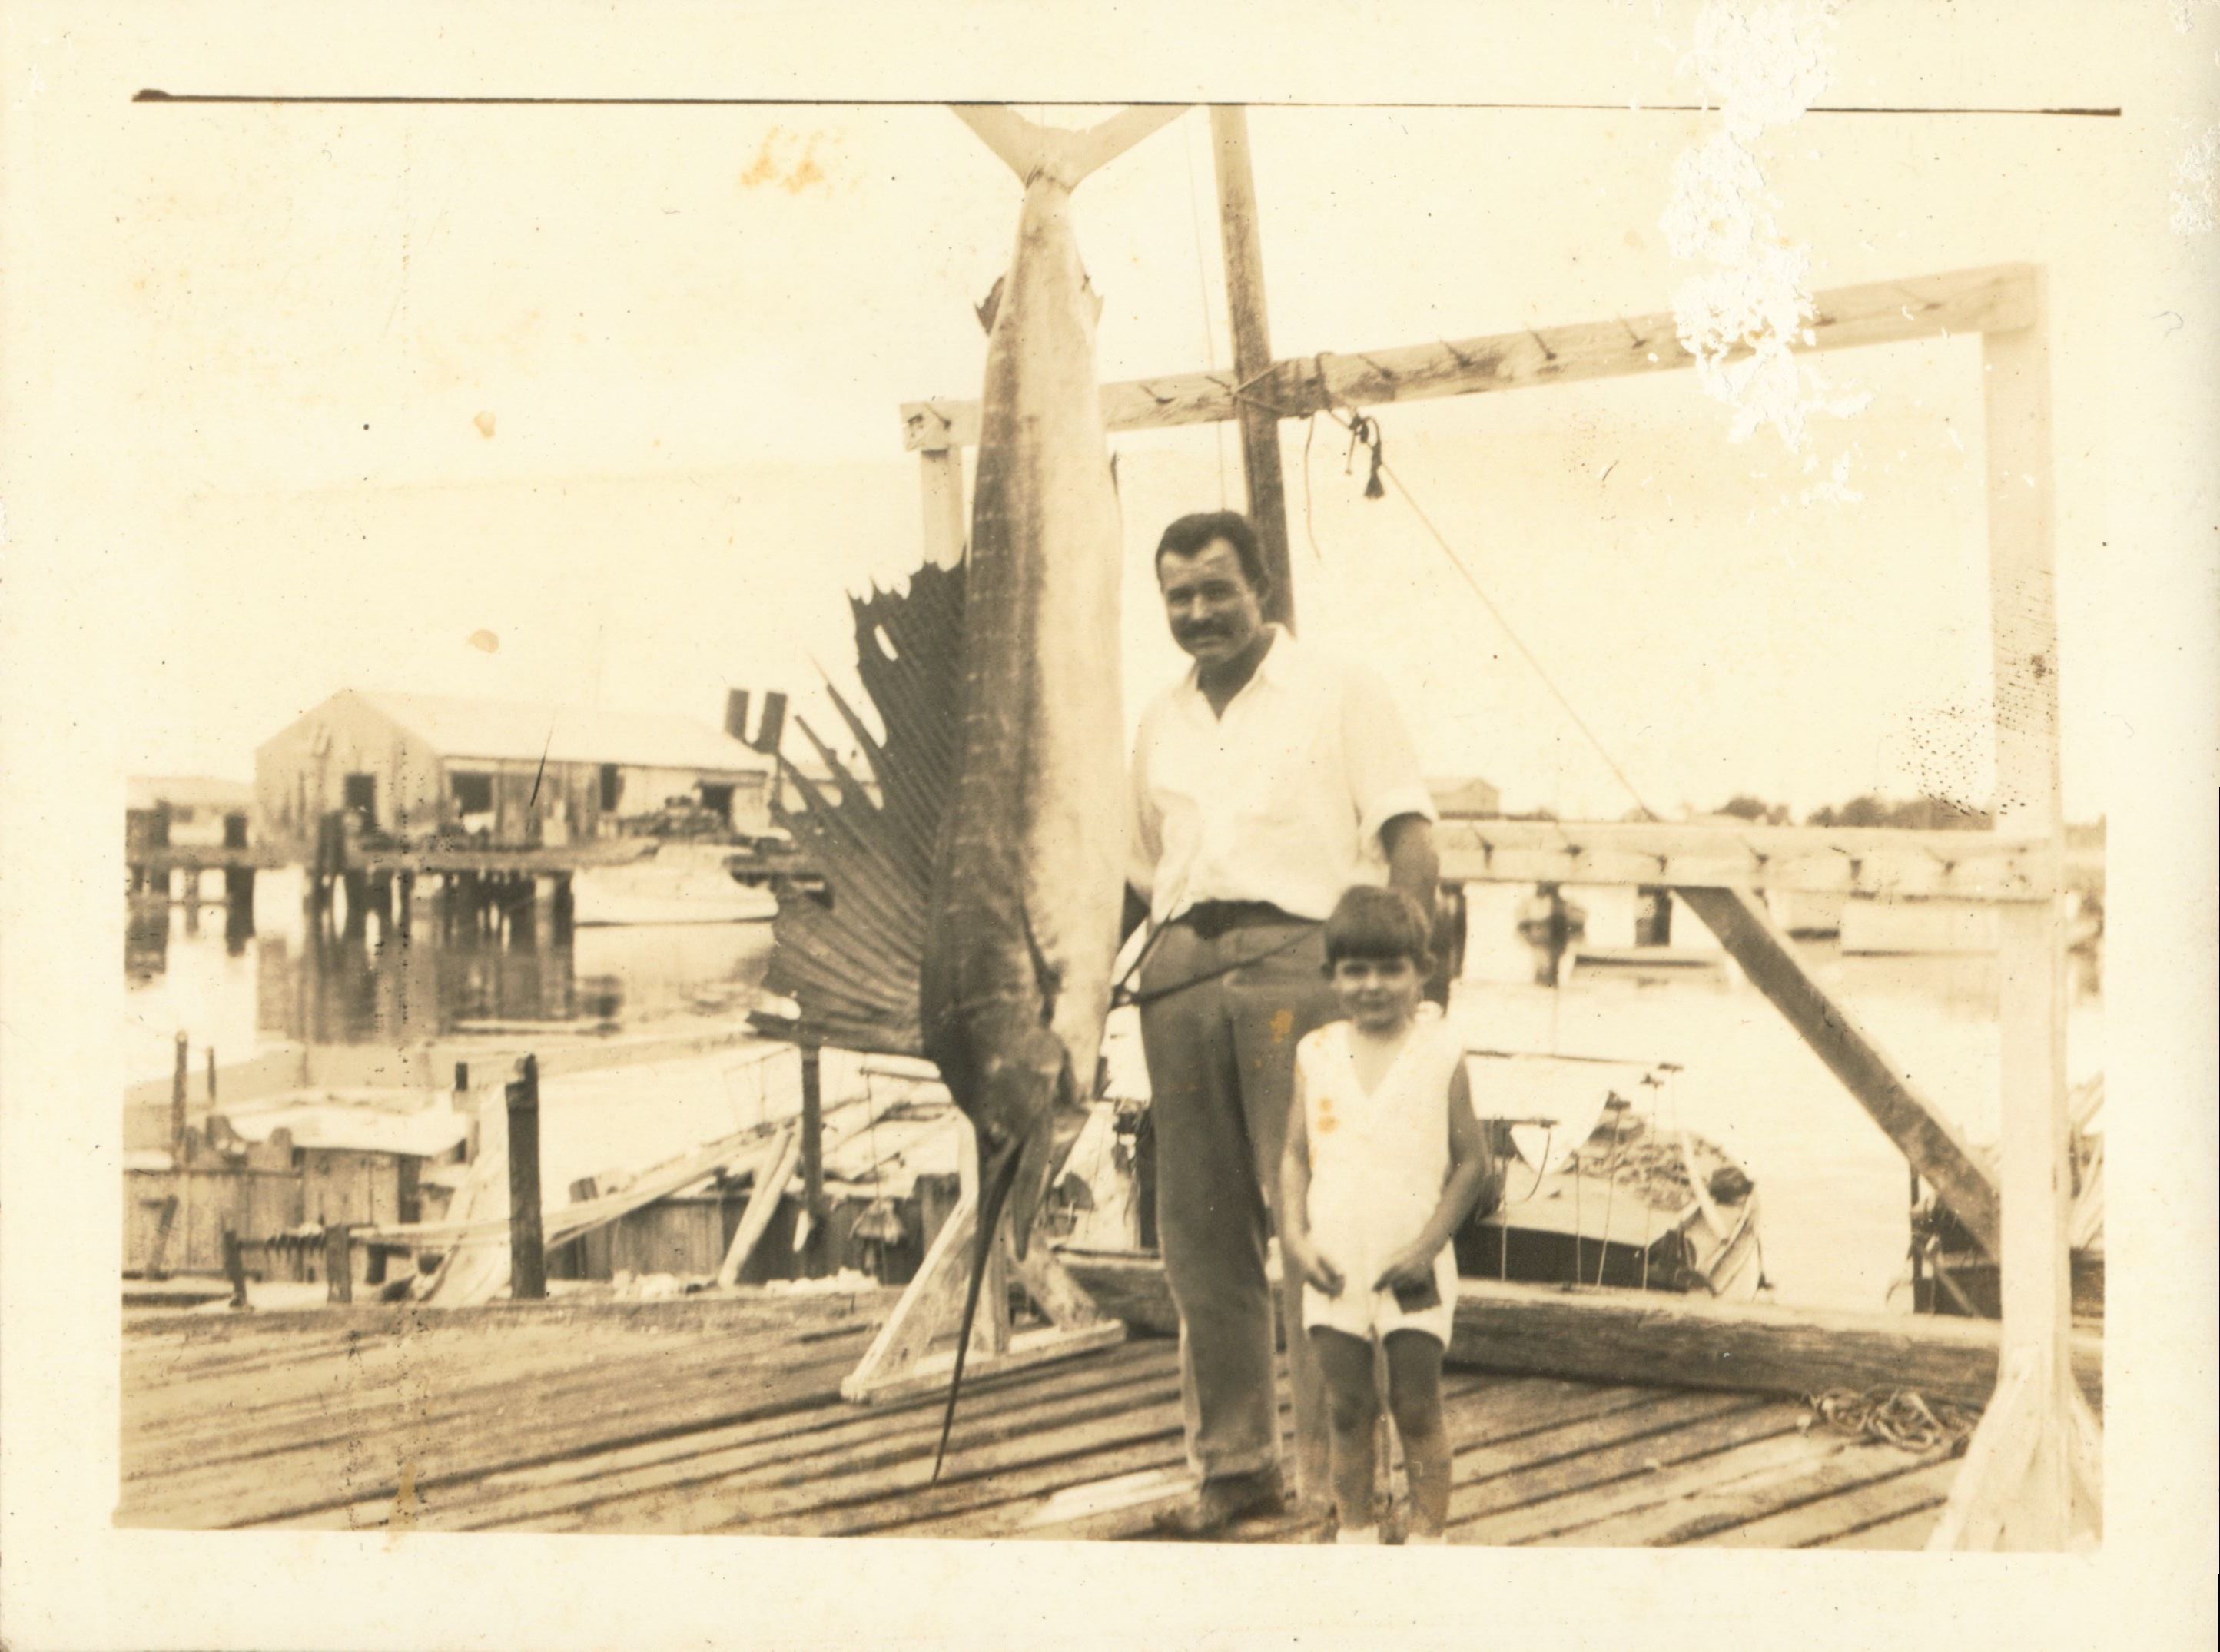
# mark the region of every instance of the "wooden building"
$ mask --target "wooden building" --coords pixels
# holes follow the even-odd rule
[[[244,845],[255,788],[246,782],[197,776],[134,776],[125,782],[128,841],[167,845]]]
[[[1494,818],[1501,814],[1500,789],[1479,776],[1429,779],[1427,785],[1437,809],[1444,818]]]
[[[315,845],[319,819],[339,810],[354,814],[366,835],[412,845],[440,839],[497,847],[551,847],[637,829],[660,815],[695,814],[742,832],[766,829],[772,758],[717,728],[682,716],[421,695],[342,690],[257,748],[256,825],[262,839],[304,854]]]

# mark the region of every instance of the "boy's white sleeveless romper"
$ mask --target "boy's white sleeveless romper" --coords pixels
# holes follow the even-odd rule
[[[1344,1275],[1344,1289],[1337,1298],[1305,1287],[1303,1319],[1306,1330],[1323,1325],[1369,1341],[1404,1329],[1422,1331],[1447,1345],[1453,1321],[1457,1279],[1453,1245],[1445,1245],[1434,1263],[1440,1304],[1416,1312],[1404,1311],[1391,1293],[1370,1288],[1391,1257],[1417,1237],[1433,1214],[1450,1172],[1447,1094],[1463,1056],[1463,1042],[1447,1024],[1437,1005],[1422,1004],[1406,1044],[1371,1095],[1356,1081],[1349,1021],[1338,1021],[1309,1033],[1298,1046],[1311,1170],[1307,1214],[1314,1246]]]

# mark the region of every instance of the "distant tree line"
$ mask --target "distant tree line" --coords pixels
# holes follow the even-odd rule
[[[1919,830],[1987,830],[1993,823],[1989,811],[1971,809],[1948,800],[1925,795],[1906,801],[1895,801],[1873,794],[1861,794],[1840,805],[1824,805],[1808,813],[1803,824],[1812,826],[1879,827]],[[1716,813],[1763,824],[1785,826],[1792,823],[1791,812],[1786,805],[1772,804],[1746,794],[1730,798]]]

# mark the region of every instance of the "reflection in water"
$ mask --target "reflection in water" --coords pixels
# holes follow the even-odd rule
[[[265,1035],[319,1044],[401,1043],[452,1033],[478,1023],[570,1023],[582,1013],[571,946],[504,946],[494,937],[446,938],[402,931],[365,938],[312,928],[302,937],[267,936],[258,945],[256,1028]],[[597,1019],[614,1019],[622,1001],[621,986],[603,982],[591,994]]]
[[[770,947],[770,925],[758,923],[596,929],[573,933],[564,923],[509,924],[492,929],[442,923],[433,903],[419,902],[414,923],[370,910],[362,923],[315,921],[298,906],[297,881],[267,874],[253,911],[241,909],[189,926],[184,907],[133,902],[127,917],[125,952],[134,1078],[166,1071],[176,1031],[231,1059],[274,1040],[317,1044],[402,1044],[477,1031],[511,1032],[536,1025],[590,1032],[689,1015],[739,1016],[752,1007]]]

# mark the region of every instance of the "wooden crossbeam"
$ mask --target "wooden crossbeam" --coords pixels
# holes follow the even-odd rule
[[[2042,901],[2055,893],[2056,863],[2049,845],[2041,840],[1980,832],[1728,826],[1713,823],[1605,823],[1450,819],[1438,823],[1435,836],[1444,881],[1452,882],[1622,883],[1675,887],[1732,886],[1868,895],[1930,896],[1996,901]]]
[[[1430,344],[1278,360],[1245,388],[1247,401],[1286,417],[1303,418],[1332,407],[1360,407],[1648,373],[1693,366],[1696,358],[1681,345],[1671,314],[1653,314]],[[2016,329],[2030,325],[2036,314],[2033,271],[2025,265],[2007,265],[1827,290],[1814,296],[1815,315],[1800,349],[1818,351]],[[1100,393],[1106,426],[1113,431],[1228,421],[1238,416],[1243,380],[1231,371],[1173,375],[1105,385]],[[980,433],[980,408],[976,400],[936,399],[902,404],[905,448],[921,452],[975,446]]]

